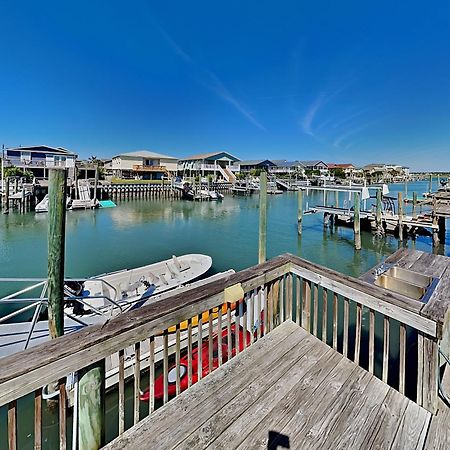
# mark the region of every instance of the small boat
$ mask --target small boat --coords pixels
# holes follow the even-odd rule
[[[72,311],[66,311],[76,316],[84,316],[96,313],[109,313],[122,311],[138,308],[147,302],[149,298],[188,283],[206,273],[212,265],[212,258],[206,255],[198,254],[187,254],[156,263],[132,269],[126,269],[100,275],[81,281],[73,280],[65,282],[65,292],[70,301],[69,305]]]
[[[46,194],[42,200],[35,206],[35,213],[43,213],[48,212],[48,208],[49,200],[48,194]],[[67,196],[66,203],[66,210],[70,209],[72,200],[68,197]]]
[[[223,199],[224,197],[224,195],[218,192],[214,191],[209,191],[209,195],[211,200],[214,201],[218,201]]]
[[[201,368],[202,378],[209,374],[209,343],[207,338],[202,344],[200,351],[198,346],[192,349],[192,385],[198,381],[198,372],[201,355]],[[228,329],[223,329],[220,343],[218,333],[213,334],[213,349],[212,370],[218,368],[219,364],[219,346],[221,347],[222,353],[222,364],[228,360]],[[188,388],[188,367],[189,359],[187,353],[180,360],[180,365],[179,369],[180,375],[180,393]],[[168,395],[173,397],[176,393],[176,389],[177,367],[174,365],[169,368],[167,376],[168,386]],[[164,374],[161,375],[155,379],[154,390],[154,396],[155,400],[159,401],[163,400],[164,392]],[[236,347],[237,341],[236,324],[231,325],[231,353],[232,357],[236,355],[237,351]],[[241,327],[239,327],[239,351],[244,351],[244,333]],[[150,397],[150,392],[148,388],[140,395],[140,401],[149,401]],[[251,334],[247,330],[247,343],[250,342]]]

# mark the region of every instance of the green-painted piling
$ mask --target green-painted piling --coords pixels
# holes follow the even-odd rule
[[[65,169],[55,169],[49,169],[49,183],[48,240],[48,319],[50,336],[53,338],[63,335],[64,331],[64,269],[65,247],[65,221],[66,213],[65,209],[66,195],[66,185],[67,175]]]

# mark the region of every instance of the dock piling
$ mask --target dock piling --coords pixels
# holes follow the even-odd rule
[[[376,198],[376,224],[377,232],[382,231],[382,191],[381,189],[377,189]]]
[[[260,174],[260,188],[259,211],[259,255],[258,260],[260,264],[266,261],[266,246],[267,224],[267,175],[265,171]]]
[[[49,170],[48,241],[48,319],[50,335],[52,339],[64,334],[64,269],[65,247],[65,223],[66,213],[65,209],[66,197],[66,186],[67,174],[65,169],[55,169]]]
[[[5,214],[9,214],[9,187],[10,189],[9,182],[9,177],[6,177],[5,180],[4,189],[5,189],[3,201],[4,201],[4,209],[3,213]]]
[[[412,213],[412,217],[415,218],[417,217],[416,209],[417,201],[417,194],[414,190],[413,195]]]
[[[399,241],[403,241],[403,203],[402,192],[398,192],[398,217],[399,237]]]
[[[360,223],[360,193],[355,191],[354,196],[354,235],[355,247],[356,251],[361,249],[361,244]]]
[[[298,235],[301,235],[302,233],[303,212],[303,192],[301,188],[299,188],[298,191]]]

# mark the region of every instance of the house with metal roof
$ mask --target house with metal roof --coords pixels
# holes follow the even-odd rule
[[[247,173],[253,170],[263,170],[268,171],[272,168],[277,166],[276,165],[273,161],[269,160],[265,159],[267,160],[251,160],[241,161],[238,163],[240,172],[245,173]]]
[[[46,177],[48,173],[48,168],[61,167],[68,168],[68,176],[73,179],[77,154],[61,147],[56,148],[44,145],[37,146],[32,146],[9,148],[4,148],[1,153],[2,159],[2,168],[15,167],[32,172],[35,177]]]
[[[304,168],[303,164],[299,161],[275,160],[271,160],[276,166],[269,168],[270,173],[277,175],[289,174],[294,174],[303,176],[305,168]]]
[[[315,170],[326,171],[328,168],[327,164],[321,160],[312,160],[310,161],[299,161],[303,166],[306,170]]]
[[[111,163],[111,169],[114,177],[121,178],[135,178],[147,180],[155,180],[162,179],[163,176],[176,173],[178,160],[176,157],[145,150],[141,150],[119,154],[113,157]]]
[[[239,172],[239,159],[227,152],[223,151],[211,152],[193,155],[185,158],[181,158],[178,162],[178,172],[182,174],[206,176],[210,175],[214,177],[215,180],[222,179],[229,182],[234,182],[236,179],[235,173]]]

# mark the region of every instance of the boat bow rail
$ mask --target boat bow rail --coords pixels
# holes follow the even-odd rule
[[[449,328],[447,315],[450,299],[444,295],[450,283],[450,273],[444,272],[430,300],[426,305],[382,288],[309,262],[290,254],[285,254],[268,261],[185,292],[167,293],[165,299],[122,314],[100,325],[94,325],[3,359],[0,365],[0,406],[8,405],[7,424],[10,442],[17,441],[17,412],[20,404],[17,400],[28,395],[35,395],[35,445],[40,448],[42,420],[41,397],[43,387],[59,380],[60,392],[60,441],[67,442],[65,378],[75,372],[82,376],[91,367],[104,365],[105,358],[118,355],[118,431],[120,436],[125,430],[125,350],[131,348],[133,356],[133,420],[135,424],[141,420],[140,392],[144,378],[149,387],[148,414],[152,414],[157,406],[155,402],[156,350],[160,345],[162,365],[163,403],[169,402],[169,383],[175,382],[175,396],[212,371],[265,335],[269,335],[280,323],[290,320],[431,412],[435,412],[438,398],[439,344],[444,351]],[[148,349],[148,372],[142,372],[140,353],[145,345]],[[104,419],[94,415],[90,419],[98,421],[98,440],[103,435]],[[197,363],[193,366],[193,353],[200,347],[206,351],[196,351]],[[181,358],[187,362],[187,368],[181,369]],[[227,346],[217,345],[224,338]],[[181,383],[182,377],[187,377],[187,383]],[[104,396],[100,382],[99,395]],[[198,370],[196,378],[192,367]],[[174,356],[169,356],[170,346]],[[232,330],[236,331],[233,342]]]

